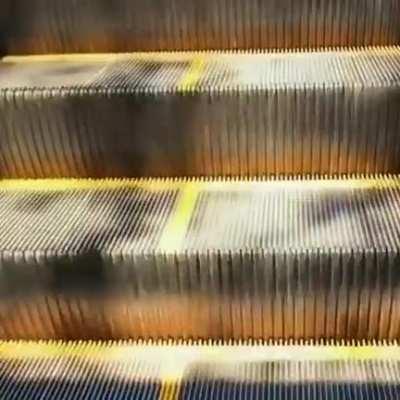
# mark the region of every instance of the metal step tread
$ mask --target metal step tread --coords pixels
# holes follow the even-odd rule
[[[70,90],[75,94],[94,95],[98,92],[111,92],[120,90],[135,93],[162,94],[169,93],[242,91],[318,87],[375,87],[400,85],[400,47],[396,46],[381,47],[351,48],[315,50],[224,52],[177,52],[113,54],[76,54],[33,56],[14,56],[4,57],[0,63],[0,90],[28,91],[24,96],[35,95],[37,91],[44,91],[43,96],[53,96],[57,94],[54,90],[63,90],[64,95]]]
[[[388,47],[314,51],[220,53],[170,53],[9,57],[0,62],[0,173],[2,178],[62,178],[148,177],[253,176],[295,174],[400,173],[398,132],[400,124],[400,47]]]
[[[396,176],[370,176],[347,178],[262,180],[86,180],[2,181],[0,185],[0,290],[3,300],[0,306],[1,338],[124,338],[128,337],[167,338],[344,338],[395,339],[400,337],[400,272],[397,267],[400,259],[400,178]]]
[[[400,350],[397,343],[360,343],[317,345],[284,342],[280,343],[247,342],[226,344],[214,342],[167,342],[161,343],[139,342],[109,342],[0,342],[0,394],[2,399],[55,399],[107,398],[113,400],[130,398],[141,399],[257,399],[268,398],[276,400],[281,398],[294,400],[355,399],[396,400],[400,392]]]
[[[234,179],[198,179],[86,180],[1,181],[0,186],[0,212],[1,218],[0,251],[3,257],[20,253],[33,256],[50,255],[77,255],[92,251],[109,256],[127,256],[135,254],[178,253],[182,254],[212,251],[227,252],[242,252],[263,250],[267,252],[326,251],[365,252],[382,251],[397,252],[400,248],[400,178],[396,176],[377,176],[338,178],[295,178],[246,180]]]

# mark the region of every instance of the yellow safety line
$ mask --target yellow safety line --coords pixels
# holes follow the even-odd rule
[[[270,360],[348,360],[393,359],[400,360],[400,346],[393,344],[384,344],[355,346],[339,345],[317,346],[265,345],[244,346],[216,345],[162,345],[133,342],[120,342],[116,341],[104,342],[91,342],[79,341],[75,342],[53,341],[49,342],[43,341],[34,342],[14,341],[0,341],[0,359],[49,358],[54,358],[65,355],[81,357],[97,358],[103,360],[121,359],[128,360],[138,357],[151,360],[149,355],[157,355],[156,361],[166,360],[169,364],[165,366],[162,375],[166,385],[171,385],[180,380],[183,370],[178,368],[181,358],[177,358],[177,354],[183,355],[185,363],[198,359],[206,359],[210,361],[230,361],[245,357],[245,359],[259,357]]]
[[[180,389],[181,385],[180,380],[181,379],[171,380],[167,378],[162,380],[161,388],[160,393],[159,399],[162,400],[177,400],[179,397]]]
[[[35,55],[6,56],[0,61],[5,63],[20,64],[28,64],[37,62],[42,63],[52,63],[75,62],[83,62],[87,63],[94,62],[103,62],[108,61],[116,57],[116,53],[80,53],[78,54],[57,54]]]
[[[13,179],[7,180],[0,180],[0,190],[25,191],[60,191],[77,190],[106,189],[116,189],[130,187],[139,187],[146,190],[153,191],[158,191],[178,189],[183,183],[170,179],[86,179]]]
[[[121,59],[139,60],[174,61],[182,61],[191,60],[195,57],[200,58],[201,53],[197,52],[136,52],[132,53],[76,53],[54,54],[32,55],[9,55],[1,58],[1,62],[6,63],[19,64],[26,63],[30,64],[35,62],[42,63],[83,62],[106,62]],[[206,55],[201,56],[206,58]]]
[[[201,186],[210,190],[242,190],[243,188],[255,190],[259,187],[262,191],[267,184],[274,187],[285,186],[297,186],[300,188],[307,188],[311,186],[316,189],[332,189],[336,190],[340,188],[346,189],[381,188],[396,188],[400,186],[400,176],[394,175],[384,175],[380,176],[352,177],[341,179],[326,177],[326,179],[318,178],[308,178],[304,179],[294,177],[289,179],[268,179],[263,180],[251,179],[221,179],[204,181],[200,179],[189,181],[185,179],[166,179],[160,178],[134,179],[67,179],[8,179],[0,180],[0,191],[10,190],[21,191],[60,191],[90,189],[116,189],[126,187],[139,187],[146,190],[153,191],[157,191],[177,189],[184,187],[189,184],[193,188]]]
[[[76,342],[61,342],[57,341],[51,342],[14,342],[0,342],[0,359],[7,359],[48,358],[53,359],[62,356],[73,356],[82,358],[87,357],[93,359],[97,358],[102,359],[108,359],[113,357],[118,350],[117,346],[113,346],[105,348],[100,344],[105,344],[100,342],[97,344],[94,342],[90,343],[78,341]]]
[[[178,196],[177,203],[175,210],[173,211],[160,239],[158,249],[167,253],[173,252],[180,249],[185,235],[187,231],[200,191],[202,184],[199,182],[189,182],[183,185]]]
[[[203,73],[206,64],[204,56],[195,56],[193,60],[189,69],[184,75],[181,80],[178,84],[178,91],[183,92],[188,92],[193,90],[199,81]]]

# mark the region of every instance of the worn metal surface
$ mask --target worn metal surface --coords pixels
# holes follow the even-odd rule
[[[364,343],[317,345],[285,343],[264,343],[248,342],[227,344],[210,342],[206,343],[180,342],[159,343],[117,342],[47,342],[43,343],[3,342],[0,346],[0,395],[3,400],[20,399],[99,399],[106,398],[111,400],[134,399],[180,400],[203,399],[238,399],[343,400],[353,399],[398,400],[400,393],[400,353],[398,343]]]
[[[4,181],[0,186],[0,279],[0,334],[2,338],[211,338],[345,338],[394,339],[400,337],[400,238],[400,181],[398,177],[380,176],[343,179],[263,181],[218,180],[70,181]]]
[[[397,0],[201,0],[106,0],[2,0],[0,12],[0,41],[3,52],[7,54],[16,54],[82,52],[115,52],[161,50],[192,50],[312,47],[382,45],[399,44],[400,36],[399,16],[400,4]]]
[[[400,51],[398,47],[319,51],[321,52],[227,53],[160,53],[121,55],[18,57],[5,58],[0,64],[0,175],[6,178],[77,177],[123,177],[156,176],[168,177],[205,176],[261,176],[275,174],[400,173],[399,127],[400,123]]]

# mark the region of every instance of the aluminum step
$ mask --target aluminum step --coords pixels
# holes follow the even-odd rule
[[[113,342],[48,342],[40,343],[18,342],[2,342],[0,346],[0,395],[3,400],[20,399],[108,399],[112,400],[139,399],[176,400],[209,399],[254,400],[267,398],[274,400],[346,400],[350,399],[397,400],[400,394],[400,349],[397,343],[366,343],[315,345],[280,343],[206,343],[173,342],[165,343]]]
[[[0,185],[0,296],[0,336],[5,339],[218,338],[231,339],[257,338],[338,339],[398,339],[400,335],[400,178],[396,176],[368,176],[341,179],[230,180],[64,180],[2,181]]]
[[[233,0],[113,0],[111,4],[110,0],[2,0],[0,15],[0,45],[4,53],[11,54],[98,52],[119,52],[159,50],[212,50],[269,48],[289,48],[339,46],[383,45],[400,44],[400,27],[398,21],[400,10],[399,0]]]
[[[146,53],[122,55],[110,55],[6,57],[0,64],[0,170],[3,178],[116,177],[258,176],[288,174],[400,173],[400,156],[398,134],[400,130],[400,47],[381,47],[375,48],[321,51],[317,52],[193,53]]]

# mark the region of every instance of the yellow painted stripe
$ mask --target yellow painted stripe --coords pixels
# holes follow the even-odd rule
[[[96,62],[106,62],[114,59],[116,55],[115,53],[78,53],[76,54],[55,54],[33,55],[7,56],[2,58],[1,62],[4,63],[20,64],[41,63],[48,63],[79,62],[85,63]]]
[[[81,190],[91,190],[95,189],[102,190],[136,187],[151,191],[159,191],[177,189],[182,186],[183,181],[179,182],[171,179],[101,179],[97,180],[93,179],[30,179],[26,180],[22,179],[11,179],[9,180],[0,180],[0,190],[4,191],[8,190],[15,191],[58,191]]]
[[[163,379],[162,381],[160,394],[159,399],[162,400],[177,400],[179,397],[180,389],[181,385],[180,383],[180,379],[172,380],[167,379]]]
[[[179,193],[175,209],[172,213],[170,218],[165,227],[158,246],[159,250],[169,253],[180,249],[185,235],[187,231],[200,191],[202,184],[199,182],[188,182],[182,186]]]
[[[193,60],[189,69],[184,75],[178,85],[178,91],[183,92],[187,92],[192,91],[200,80],[206,66],[206,62],[204,56],[196,56]]]
[[[64,356],[71,356],[83,358],[93,358],[107,359],[112,358],[113,354],[117,350],[116,346],[106,347],[107,342],[43,342],[40,341],[36,342],[0,342],[0,359],[23,359],[27,358],[31,359],[42,358],[48,358],[52,359]]]
[[[188,185],[194,189],[201,186],[203,189],[212,190],[243,190],[241,189],[263,190],[267,186],[280,188],[280,186],[289,187],[295,187],[307,189],[311,186],[316,189],[358,189],[379,188],[383,189],[392,187],[396,188],[400,186],[400,176],[396,175],[383,175],[381,176],[362,176],[339,179],[327,176],[324,179],[316,177],[281,179],[224,179],[206,180],[198,179],[194,180],[165,178],[121,179],[8,179],[0,180],[0,190],[4,191],[8,190],[23,191],[57,191],[103,189],[116,189],[124,187],[140,187],[147,190],[156,191],[179,189]]]
[[[400,346],[396,344],[385,344],[353,346],[342,345],[336,346],[317,345],[313,346],[289,345],[217,345],[180,344],[163,344],[140,342],[120,342],[116,341],[94,342],[79,341],[75,342],[54,341],[50,342],[42,341],[35,342],[13,341],[0,341],[0,359],[49,358],[54,358],[65,355],[80,357],[98,358],[104,360],[130,360],[137,358],[153,362],[165,361],[161,375],[166,385],[172,385],[180,380],[185,369],[186,364],[199,360],[227,362],[253,359],[274,360],[347,360],[393,359],[400,360]]]
[[[30,55],[6,56],[0,59],[0,63],[24,64],[41,63],[85,63],[89,65],[92,63],[107,63],[122,60],[139,60],[163,62],[189,62],[193,60],[193,58],[207,57],[207,55],[196,52],[136,52],[134,53],[83,53]]]
[[[234,51],[213,51],[211,55],[203,52],[193,51],[158,51],[156,52],[106,53],[76,53],[54,54],[28,55],[9,55],[2,58],[0,62],[15,63],[50,62],[77,61],[99,61],[107,60],[114,57],[136,59],[148,59],[181,61],[189,58],[196,57],[209,58],[214,56],[219,57],[229,55],[240,57],[242,56],[247,57],[252,53],[246,53],[239,54]],[[257,57],[279,58],[283,55],[293,57],[304,57],[304,49],[294,49],[289,52],[284,49],[274,49],[276,50],[259,52]],[[397,54],[400,48],[399,46],[391,46],[387,47],[371,46],[362,49],[362,53],[370,55],[383,54]],[[337,53],[338,51],[333,49],[317,50],[311,50],[307,49],[310,53],[317,54],[322,54]],[[346,54],[354,55],[355,51],[351,48],[340,48],[340,54]]]

